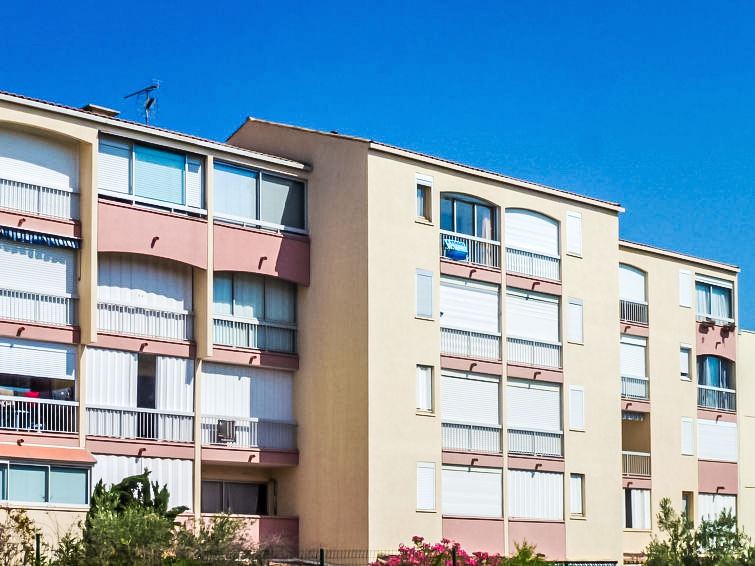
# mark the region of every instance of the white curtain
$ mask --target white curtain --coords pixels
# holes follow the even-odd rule
[[[730,303],[729,301],[730,293],[728,289],[712,286],[711,289],[711,313],[713,317],[720,318],[731,318]]]
[[[696,309],[698,314],[711,314],[710,291],[710,286],[696,282],[695,288],[696,302]]]
[[[232,273],[217,273],[214,275],[213,288],[213,310],[214,314],[228,315],[232,314]]]
[[[295,322],[295,286],[288,282],[274,279],[267,279],[265,282],[265,319],[267,320],[291,323]]]
[[[710,494],[700,493],[698,497],[698,503],[699,511],[698,516],[699,520],[714,520],[719,517],[724,510],[728,511],[735,515],[736,513],[736,495]]]
[[[632,524],[631,528],[645,530],[650,529],[650,490],[640,489],[630,489],[630,494],[631,516]]]
[[[233,311],[234,316],[249,319],[260,319],[264,318],[264,284],[263,279],[259,276],[249,274],[237,273],[234,277],[234,295],[233,300],[234,304]]]

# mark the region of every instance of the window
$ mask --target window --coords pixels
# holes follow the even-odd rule
[[[444,516],[497,517],[502,517],[502,473],[500,469],[473,467],[444,466],[442,470],[442,501],[443,507],[442,511]]]
[[[416,472],[417,486],[417,501],[416,505],[418,511],[435,511],[435,463],[429,462],[417,462]]]
[[[74,389],[76,374],[76,347],[42,342],[10,339],[0,339],[0,396],[19,396],[66,401],[74,401]],[[3,408],[0,402],[0,427],[2,420],[15,423],[16,416],[11,414],[11,407]],[[19,423],[24,423],[26,418],[33,419],[33,413],[19,416]],[[42,411],[38,415],[41,419]]]
[[[432,377],[433,373],[433,368],[429,366],[416,365],[416,407],[418,411],[432,412],[433,408],[432,398],[433,400],[433,381]]]
[[[650,490],[642,489],[624,489],[625,529],[631,529],[650,530],[651,524]]]
[[[585,430],[585,396],[583,387],[574,385],[569,385],[570,399],[569,413],[570,429],[572,430]]]
[[[694,422],[692,418],[681,418],[681,455],[694,455]]]
[[[501,452],[500,381],[496,377],[443,370],[440,383],[440,393],[441,397],[440,408],[443,433],[442,440],[444,449],[492,452]],[[475,434],[469,434],[473,429]]]
[[[555,258],[559,257],[559,227],[557,221],[546,216],[530,210],[518,209],[507,209],[505,213],[505,243],[507,250],[518,250]],[[510,265],[507,258],[507,269],[511,271],[518,266]]]
[[[420,269],[416,269],[416,315],[425,318],[433,318],[433,275],[431,271]]]
[[[568,302],[568,341],[576,343],[583,343],[583,305],[581,299],[570,298]]]
[[[416,199],[416,214],[417,218],[432,221],[432,190],[433,178],[426,175],[416,174],[416,186],[417,192]]]
[[[112,139],[102,139],[99,144],[99,188],[104,191],[127,194],[153,201],[201,209],[204,205],[203,198],[202,161],[197,157]]]
[[[517,470],[509,469],[508,474],[508,501],[509,517],[514,518],[556,520],[564,520],[564,477],[562,473],[546,472],[538,472],[526,470]]]
[[[698,275],[695,281],[696,310],[698,320],[711,318],[717,324],[723,325],[733,322],[732,300],[733,284],[730,282]]]
[[[471,236],[488,240],[498,241],[495,212],[495,208],[469,197],[459,197],[451,195],[441,195],[441,230]]]
[[[697,419],[697,438],[698,458],[702,460],[727,461],[736,462],[738,453],[737,436],[737,424],[733,422],[727,422],[719,420],[701,419]]]
[[[440,321],[442,327],[473,331],[485,334],[498,334],[500,330],[499,289],[498,285],[442,276],[440,283]]]
[[[725,358],[709,355],[698,356],[697,361],[698,384],[702,386],[733,390],[735,385],[734,380],[733,363]]]
[[[303,182],[266,173],[243,167],[219,162],[214,163],[214,215],[223,219],[265,227],[280,228],[301,232],[305,231],[305,187]]]
[[[201,503],[201,513],[228,513],[246,515],[268,515],[268,486],[264,483],[232,482],[208,480],[202,480],[201,485],[202,492]]]
[[[679,303],[681,307],[692,307],[692,296],[691,292],[692,280],[691,272],[684,270],[679,270]]]
[[[88,499],[89,471],[83,468],[62,467],[45,465],[36,465],[0,463],[0,482],[2,482],[2,498],[12,502],[31,503],[52,503],[64,505],[87,505]]]
[[[620,340],[620,365],[621,375],[627,377],[643,378],[647,377],[646,349],[647,343],[647,338],[626,335],[621,335]]]
[[[690,374],[691,362],[691,345],[684,344],[680,346],[680,373],[681,379],[686,380],[691,380]]]
[[[156,408],[156,390],[157,358],[153,355],[149,355],[139,354],[137,360],[136,405],[139,408],[148,409],[152,410]],[[146,411],[138,414],[137,423],[137,438],[157,439],[157,413]]]
[[[681,515],[689,522],[694,521],[694,511],[693,506],[694,494],[691,492],[682,492],[682,498]]]
[[[699,493],[698,498],[699,516],[699,520],[716,520],[725,510],[734,515],[736,515],[736,496],[723,494]]]
[[[507,289],[506,296],[506,330],[507,338],[522,338],[555,345],[559,345],[559,301],[558,297],[520,290]]]
[[[584,493],[584,474],[570,474],[570,515],[583,516],[585,515]]]
[[[506,391],[506,422],[508,430],[508,451],[512,453],[533,454],[558,457],[563,456],[562,443],[561,397],[561,390],[559,385],[529,380],[508,379]]]
[[[581,213],[572,211],[567,211],[567,254],[582,257],[582,218]]]

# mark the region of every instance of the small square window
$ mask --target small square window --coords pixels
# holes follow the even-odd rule
[[[417,218],[428,221],[432,221],[432,178],[426,175],[416,174],[416,214]]]

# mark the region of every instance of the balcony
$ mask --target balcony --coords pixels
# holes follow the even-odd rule
[[[561,368],[561,344],[533,340],[521,338],[507,337],[507,362],[512,363],[538,367]]]
[[[172,312],[144,307],[102,302],[98,302],[98,329],[102,331],[148,337],[187,341],[193,339],[193,315],[189,313]]]
[[[648,304],[621,299],[620,300],[620,321],[625,322],[641,324],[648,324]]]
[[[206,415],[201,418],[201,441],[203,445],[222,445],[240,448],[255,448],[277,450],[296,450],[296,424],[287,422],[265,420],[256,418]],[[227,427],[227,431],[222,429]]]
[[[495,427],[449,422],[442,422],[442,445],[443,449],[468,451],[473,452],[480,452],[501,453],[501,426]]]
[[[650,453],[638,452],[622,451],[622,472],[624,475],[643,476],[651,476],[651,468]]]
[[[500,335],[494,335],[465,330],[449,328],[441,328],[441,353],[445,354],[462,356],[472,358],[484,359],[497,361],[501,359]]]
[[[296,353],[296,325],[276,322],[241,320],[236,318],[215,316],[213,323],[213,332],[215,344],[277,352]]]
[[[69,191],[30,184],[0,178],[0,208],[55,218],[79,220],[79,194]]]
[[[87,416],[87,435],[117,438],[154,440],[170,442],[193,442],[193,413],[187,413],[141,408],[130,408],[95,406],[88,406],[86,410]]]
[[[736,390],[710,386],[698,385],[698,406],[700,407],[731,411],[736,411]]]
[[[627,376],[621,376],[621,380],[622,390],[621,394],[622,398],[644,400],[649,399],[649,378],[645,377]]]
[[[73,433],[78,433],[78,402],[41,399],[22,398],[2,395],[0,399],[0,430],[6,430],[36,432]]]
[[[500,242],[444,230],[440,230],[440,256],[457,261],[484,266],[496,269],[500,269],[501,264],[500,259]],[[468,253],[453,252],[449,247],[449,243],[458,243],[466,247]]]
[[[563,433],[559,432],[513,429],[508,429],[508,452],[514,454],[521,454],[541,456],[559,457],[563,457]]]
[[[513,248],[506,248],[506,268],[507,272],[520,274],[541,279],[560,281],[560,258]]]
[[[18,320],[57,325],[72,326],[77,324],[76,299],[71,297],[59,296],[19,290],[0,289],[0,318]]]

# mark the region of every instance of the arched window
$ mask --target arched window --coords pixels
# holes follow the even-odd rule
[[[473,197],[448,193],[443,193],[441,197],[441,229],[447,231],[489,240],[498,241],[498,234],[496,218],[496,208],[490,204]]]
[[[507,209],[505,215],[505,238],[507,271],[545,279],[560,280],[559,237],[559,223],[555,220],[539,213],[533,211],[521,209]]]

